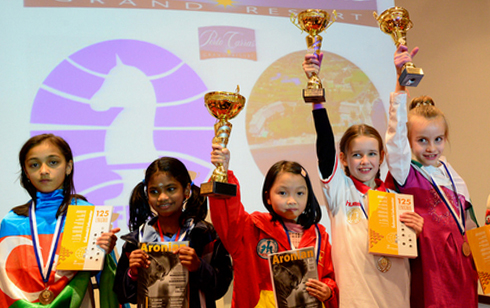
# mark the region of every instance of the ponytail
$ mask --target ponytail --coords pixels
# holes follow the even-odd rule
[[[191,184],[191,194],[184,205],[182,214],[180,217],[180,223],[182,227],[188,219],[192,218],[195,224],[196,223],[205,219],[207,215],[207,198],[201,195],[200,194],[200,188],[192,183]]]
[[[129,216],[130,214],[128,225],[130,231],[134,231],[136,230],[151,217],[153,216],[153,214],[147,200],[145,189],[145,185],[142,181],[135,186],[132,192],[130,199],[129,206]]]

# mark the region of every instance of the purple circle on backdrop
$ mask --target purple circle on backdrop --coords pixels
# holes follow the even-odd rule
[[[209,161],[210,144],[214,134],[212,127],[215,121],[204,106],[203,96],[207,89],[200,77],[178,57],[157,45],[137,40],[112,40],[98,43],[79,50],[60,63],[46,78],[36,95],[31,112],[32,135],[48,132],[61,136],[70,144],[75,156],[75,183],[77,192],[84,194],[90,202],[100,205],[105,204],[107,200],[119,197],[128,201],[130,196],[120,196],[127,191],[123,185],[134,187],[137,183],[124,183],[122,174],[128,171],[141,171],[141,180],[147,166],[163,152],[176,152],[178,157],[195,177],[194,182],[198,185],[206,180],[211,165],[202,164]],[[146,133],[151,134],[148,143],[142,146],[136,143],[143,141]],[[95,100],[104,102],[105,106],[94,108]],[[135,92],[137,97],[133,101],[121,102],[130,98]],[[144,130],[142,124],[149,124],[149,130]],[[127,201],[117,206],[127,206]],[[136,141],[131,149],[131,140]],[[135,152],[128,153],[127,148]]]

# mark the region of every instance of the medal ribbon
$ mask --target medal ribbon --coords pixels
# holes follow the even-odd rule
[[[317,224],[314,224],[315,228],[316,237],[315,248],[316,261],[318,265],[320,251],[321,239],[321,235]],[[281,225],[282,225],[288,240],[291,250],[295,250],[296,249],[291,241],[289,234],[289,232],[285,225],[283,221],[281,221]]]
[[[382,192],[387,192],[387,190],[385,186],[384,187],[384,183],[377,179],[375,179],[376,187],[375,189],[369,187],[355,178],[351,176],[351,178],[359,194],[359,201],[360,207],[366,219],[369,219],[366,208],[364,205],[363,200],[366,198],[368,201],[368,194],[369,190],[381,191]]]
[[[180,227],[178,231],[178,232],[172,236],[172,238],[168,238],[169,242],[174,241],[183,241],[185,238],[188,232],[189,232],[193,229],[195,225],[193,219],[188,219],[184,227],[185,231],[181,234],[180,235],[181,229]],[[162,242],[165,242],[165,237],[163,234],[162,229],[158,220],[157,221],[160,237]],[[145,224],[142,224],[139,228],[140,235],[140,239],[144,239],[144,228]]]
[[[46,266],[45,267],[40,247],[39,237],[37,227],[37,223],[35,213],[35,206],[34,202],[31,202],[29,219],[32,238],[33,245],[36,258],[39,270],[44,283],[47,285],[49,278],[53,265],[53,261],[59,241],[61,230],[66,214],[66,212],[61,215],[57,218],[57,222],[55,227],[55,231],[51,244],[49,255]]]
[[[367,199],[367,193],[363,195],[362,195],[360,199],[359,200],[360,205],[361,209],[364,214],[367,220],[368,218],[369,220],[368,215],[365,208],[363,203],[363,199],[366,197]]]
[[[450,211],[462,235],[466,234],[465,233],[465,225],[464,210],[458,195],[456,186],[449,170],[444,162],[440,160],[440,162],[444,167],[450,179],[452,185],[456,200],[459,211],[459,215],[451,204],[445,193],[432,176],[424,169],[414,165],[415,169],[422,173],[426,178],[430,180],[434,188],[437,192],[443,201],[446,206]]]
[[[176,234],[175,234],[171,237],[172,238],[166,237],[170,239],[169,242],[176,241],[177,238],[178,240],[181,230],[180,226]],[[162,242],[165,242],[165,237],[162,230],[159,220],[157,220],[160,236]],[[184,235],[185,237],[185,233],[184,231]]]

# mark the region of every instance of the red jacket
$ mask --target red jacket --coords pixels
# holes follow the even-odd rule
[[[237,185],[237,196],[225,199],[210,197],[209,202],[212,222],[220,238],[233,259],[234,275],[233,301],[232,307],[243,307],[247,308],[258,307],[275,307],[270,271],[267,257],[268,253],[286,251],[291,249],[287,236],[280,222],[271,222],[271,215],[267,213],[256,212],[248,214],[241,203],[239,183],[232,171],[228,171],[228,182]],[[325,307],[338,308],[338,289],[335,281],[331,255],[331,246],[328,239],[328,235],[322,225],[318,225],[321,237],[318,273],[321,281],[327,284],[332,289],[332,296],[324,302]],[[315,225],[305,230],[298,248],[315,246],[316,239]]]

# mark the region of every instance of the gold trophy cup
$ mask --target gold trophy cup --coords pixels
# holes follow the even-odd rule
[[[373,14],[377,21],[381,30],[385,33],[390,34],[397,48],[401,44],[406,46],[406,33],[413,25],[409,17],[409,14],[407,10],[401,7],[394,7],[383,11],[380,16],[374,11]],[[400,85],[405,86],[411,86],[416,87],[423,77],[424,75],[422,68],[416,68],[412,62],[407,62],[403,68],[399,80]]]
[[[320,54],[321,45],[323,37],[318,34],[320,33],[328,28],[336,19],[337,15],[335,9],[332,13],[333,17],[323,10],[317,9],[309,9],[304,11],[303,11],[296,15],[292,14],[290,18],[292,23],[296,25],[299,29],[308,33],[306,40],[308,49],[308,53],[314,53],[318,55]],[[316,73],[311,73],[307,84],[307,88],[303,90],[303,97],[306,103],[320,103],[325,102],[325,92],[320,79]]]
[[[211,115],[212,115],[219,121],[214,125],[215,135],[212,141],[214,143],[219,143],[224,149],[227,146],[229,138],[231,132],[232,124],[228,121],[238,115],[245,105],[245,97],[239,94],[239,87],[238,85],[235,93],[231,92],[216,91],[205,94],[204,98],[206,107]],[[236,196],[237,188],[235,184],[228,183],[227,173],[223,166],[219,165],[214,170],[209,182],[201,184],[200,191],[201,195],[219,197],[224,198],[232,196]]]

